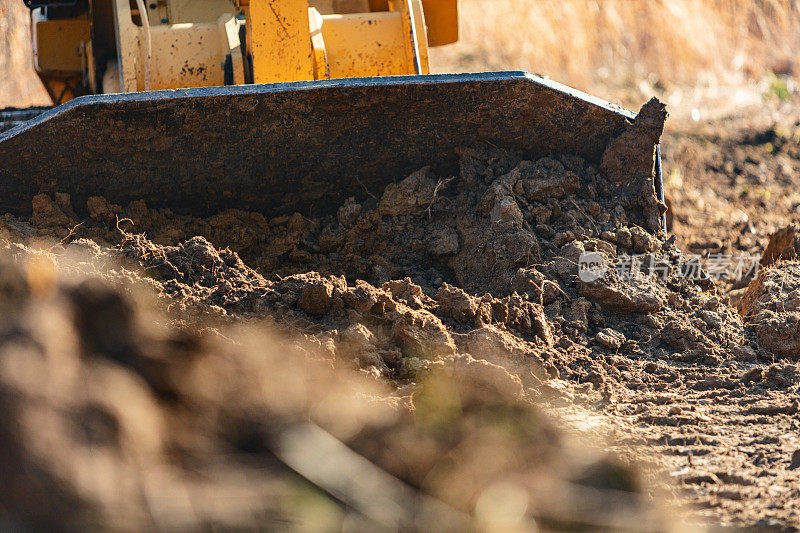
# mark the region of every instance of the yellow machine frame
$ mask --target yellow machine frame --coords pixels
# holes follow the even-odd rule
[[[42,8],[31,11],[36,69],[56,103],[62,103],[80,94],[140,91],[251,83],[267,83],[353,77],[425,74],[429,72],[428,47],[452,43],[458,39],[458,0],[90,0],[90,9],[75,18],[47,19]],[[113,39],[97,39],[103,33],[113,33]]]

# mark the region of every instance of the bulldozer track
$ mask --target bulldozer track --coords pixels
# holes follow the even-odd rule
[[[12,129],[18,125],[34,118],[38,116],[42,113],[52,108],[53,107],[46,106],[42,107],[17,108],[6,108],[0,109],[0,133]]]

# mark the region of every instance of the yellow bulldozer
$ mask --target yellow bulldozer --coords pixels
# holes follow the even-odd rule
[[[30,9],[34,66],[56,107],[44,109],[0,109],[0,213],[29,214],[31,197],[39,193],[69,192],[79,210],[89,196],[103,196],[118,205],[143,198],[149,205],[202,216],[230,208],[256,210],[270,217],[293,212],[324,214],[347,198],[368,196],[426,164],[443,173],[457,172],[458,148],[483,144],[515,150],[531,158],[570,152],[598,165],[607,146],[628,128],[635,114],[560,84],[524,72],[430,75],[428,47],[452,44],[459,39],[458,0],[23,0]],[[660,160],[657,156],[653,178],[660,196]],[[640,157],[654,159],[651,145]]]
[[[62,2],[26,0],[32,11],[32,30],[35,68],[55,103],[60,104],[79,95],[185,88],[316,80],[356,77],[429,74],[428,48],[458,41],[458,0],[132,0],[77,0]]]

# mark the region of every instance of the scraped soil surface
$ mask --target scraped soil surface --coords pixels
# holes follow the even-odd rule
[[[63,350],[37,338],[42,323],[7,320],[7,331],[34,331],[13,337],[12,355],[24,347],[47,354],[35,376],[52,373],[53,385],[38,393],[11,356],[0,382],[1,395],[23,425],[49,419],[53,432],[77,423],[90,438],[113,444],[126,460],[102,459],[113,474],[133,487],[118,501],[62,465],[84,455],[49,457],[44,440],[30,453],[25,450],[34,434],[10,427],[1,428],[17,454],[5,468],[36,459],[38,485],[14,470],[31,492],[56,478],[62,491],[51,497],[53,512],[40,512],[16,492],[7,495],[24,523],[43,524],[66,517],[101,524],[115,508],[134,525],[188,515],[180,510],[142,513],[139,498],[163,500],[141,488],[141,463],[186,490],[195,522],[235,525],[247,516],[208,507],[188,471],[207,479],[225,470],[220,487],[246,478],[251,504],[268,492],[286,494],[285,484],[314,482],[305,501],[328,502],[333,522],[355,508],[361,524],[386,523],[354,495],[344,496],[314,477],[314,467],[282,456],[281,440],[314,433],[323,449],[330,434],[406,487],[417,511],[428,496],[438,502],[430,513],[460,528],[468,520],[500,520],[488,510],[494,501],[535,501],[503,513],[526,518],[513,526],[550,529],[648,524],[649,529],[670,529],[647,497],[607,506],[598,494],[651,494],[663,484],[698,517],[717,527],[800,528],[800,500],[797,493],[800,326],[800,266],[788,253],[745,281],[709,279],[685,252],[762,252],[776,228],[789,222],[800,155],[797,134],[772,124],[765,131],[719,127],[707,135],[667,136],[664,145],[673,237],[665,240],[652,178],[616,179],[622,165],[609,153],[600,170],[569,154],[529,162],[515,153],[484,146],[463,148],[459,174],[440,177],[425,167],[384,189],[341,204],[335,217],[309,219],[298,213],[269,220],[258,214],[231,210],[206,219],[181,216],[137,202],[122,207],[97,196],[75,207],[67,194],[35,196],[29,220],[5,215],[0,224],[8,265],[7,302],[73,325]],[[323,388],[289,407],[254,384],[292,376],[293,361],[308,361],[370,390],[341,408],[360,422],[342,428],[328,402],[342,393]],[[116,399],[70,400],[81,382],[99,373],[105,379],[135,380],[142,404],[166,417],[141,436],[136,421],[113,421],[96,404]],[[556,451],[560,430],[544,415],[576,410],[592,413],[613,435],[614,460]],[[227,344],[244,327],[270,330],[277,354],[258,362],[240,343]],[[471,433],[495,409],[522,431],[495,453],[485,453],[508,435]],[[128,300],[141,289],[155,294],[156,333],[141,333],[139,307]],[[284,468],[267,487],[248,468],[275,460]],[[281,499],[277,509],[245,508],[280,519],[303,513]],[[589,277],[580,275],[579,263],[588,256],[612,266]],[[644,484],[630,465],[645,460],[661,472]],[[235,448],[226,464],[204,462],[202,451]],[[141,439],[148,459],[129,457],[124,438]],[[559,505],[548,500],[546,484],[563,483]],[[84,414],[63,421],[62,401]],[[444,391],[428,409],[424,391]],[[66,376],[55,376],[61,363],[72,369]],[[316,430],[299,424],[310,413]],[[465,456],[441,463],[454,449]],[[568,465],[544,472],[541,465]],[[769,212],[771,224],[755,222]],[[75,500],[81,513],[67,512]],[[489,460],[488,475],[477,474]],[[776,195],[766,199],[758,186]]]

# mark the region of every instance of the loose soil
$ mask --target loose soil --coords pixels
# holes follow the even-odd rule
[[[258,512],[280,519],[306,515],[275,495],[304,493],[338,520],[354,510],[362,526],[437,518],[459,528],[465,521],[499,520],[490,502],[527,498],[518,526],[569,529],[579,526],[672,528],[647,497],[659,477],[641,481],[631,463],[654,463],[692,513],[719,527],[794,529],[800,525],[795,469],[800,467],[797,418],[800,378],[795,361],[800,339],[800,264],[792,262],[793,234],[775,243],[775,259],[748,284],[687,276],[695,264],[684,252],[761,253],[776,227],[760,222],[762,213],[776,226],[788,222],[792,173],[800,163],[798,137],[779,123],[764,130],[725,128],[664,138],[672,239],[658,227],[663,208],[656,198],[652,177],[625,178],[624,151],[661,130],[656,121],[640,120],[604,157],[600,170],[569,154],[529,162],[515,153],[484,146],[463,148],[459,174],[440,177],[425,167],[380,191],[343,203],[334,217],[310,219],[298,214],[268,220],[256,213],[228,211],[206,219],[181,216],[137,202],[121,207],[97,196],[75,207],[67,194],[36,196],[31,219],[0,218],[7,265],[4,303],[28,311],[5,319],[7,369],[0,378],[0,396],[17,418],[0,429],[13,452],[3,466],[34,496],[2,495],[19,513],[21,523],[48,524],[57,519],[104,525],[113,514],[135,525],[178,517],[236,527]],[[412,502],[388,519],[352,493],[319,480],[311,457],[345,442],[343,464],[355,464],[352,452],[378,466]],[[565,414],[577,408],[600,419],[599,425],[615,429],[612,460],[558,446],[567,436],[544,412]],[[243,514],[206,503],[203,490],[234,488],[244,478]],[[633,255],[639,259],[624,274],[611,267],[592,279],[577,275],[585,253],[613,265]],[[177,487],[193,513],[142,507]],[[315,443],[307,458],[287,458],[292,436]],[[81,479],[81,461],[102,461],[103,476]],[[140,399],[133,413],[118,409],[117,391]],[[158,294],[153,310],[136,300],[142,292]],[[607,495],[628,494],[625,505],[603,505]],[[123,488],[110,494],[95,483],[101,477]],[[68,442],[63,455],[52,455],[48,442]],[[43,423],[53,431],[47,442],[32,430]],[[35,370],[23,370],[35,351],[41,359]],[[29,503],[47,497],[49,512]],[[89,450],[114,450],[96,460]],[[35,476],[18,466],[36,463]],[[83,427],[79,444],[70,431]],[[53,381],[41,392],[41,375]],[[66,332],[47,340],[62,323]],[[61,490],[44,494],[54,480]],[[275,475],[256,477],[254,467]],[[659,115],[653,106],[642,117]],[[219,450],[234,450],[222,461]]]

